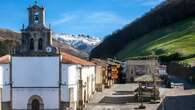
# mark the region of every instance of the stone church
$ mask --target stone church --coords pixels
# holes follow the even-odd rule
[[[95,65],[91,62],[84,60],[66,53],[61,53],[57,48],[52,45],[51,29],[46,27],[45,22],[45,8],[41,7],[36,3],[28,8],[29,16],[29,25],[26,27],[23,26],[21,30],[21,41],[20,46],[13,51],[11,55],[6,55],[0,58],[0,97],[1,101],[0,106],[0,110],[59,110],[63,110],[67,108],[71,108],[71,110],[75,110],[82,106],[86,103],[95,91]]]

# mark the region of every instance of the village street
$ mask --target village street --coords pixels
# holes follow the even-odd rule
[[[170,89],[166,88],[161,88],[161,97],[165,98],[164,99],[162,102],[162,110],[195,110],[195,86],[180,78],[178,78],[174,76],[170,76],[170,80],[173,82],[179,83],[183,83],[184,87],[185,88],[174,88]]]
[[[89,103],[87,103],[85,108],[83,109],[86,110],[133,110],[137,108],[140,104],[135,102],[133,97],[134,93],[132,92],[139,86],[136,84],[115,84],[112,88],[108,89],[106,89],[102,92],[96,92],[96,93],[92,98]],[[158,106],[158,104],[143,104],[147,106],[148,107],[144,110],[156,110]]]
[[[168,90],[166,93],[166,98],[163,100],[162,104],[163,108],[162,106],[161,110],[195,110],[195,89],[187,90],[175,89],[171,89],[173,90]]]
[[[108,89],[106,89],[102,92],[96,92],[94,96],[91,99],[89,103],[87,103],[84,109],[85,110],[135,110],[140,104],[141,103],[136,103],[133,99],[134,92],[133,94],[133,91],[139,86],[136,84],[115,84],[112,88]],[[163,102],[160,107],[160,104],[155,104],[145,103],[143,104],[147,107],[146,108],[145,110],[194,110],[195,108],[195,89],[193,88],[189,89],[175,88],[166,88],[160,87],[160,95],[162,98],[162,102]],[[188,84],[183,84],[186,85]]]

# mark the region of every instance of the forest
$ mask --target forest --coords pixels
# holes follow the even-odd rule
[[[146,34],[159,29],[170,25],[180,21],[186,19],[195,15],[195,1],[193,0],[168,0],[163,2],[141,17],[128,24],[121,29],[116,31],[109,35],[105,37],[104,41],[95,48],[92,51],[90,57],[93,58],[109,58],[107,57],[113,58],[118,52],[124,48],[130,43],[145,35]]]

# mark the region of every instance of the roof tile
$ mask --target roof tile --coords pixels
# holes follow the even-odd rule
[[[6,55],[1,57],[0,58],[0,64],[7,64],[11,62],[10,57],[10,55]]]
[[[62,63],[73,64],[87,65],[95,65],[95,64],[91,62],[80,58],[66,53],[63,53],[62,56]]]

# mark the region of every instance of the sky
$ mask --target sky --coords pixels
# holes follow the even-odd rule
[[[83,34],[103,38],[108,35],[117,30],[120,29],[130,23],[135,19],[140,17],[160,3],[165,0],[38,0],[38,4],[46,8],[46,23],[47,25],[51,24],[52,31],[54,32],[72,34]],[[0,10],[0,28],[5,28],[10,29],[14,31],[20,32],[22,24],[28,25],[28,14],[27,9],[29,6],[34,4],[34,0],[0,0],[1,5]]]

